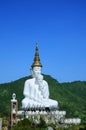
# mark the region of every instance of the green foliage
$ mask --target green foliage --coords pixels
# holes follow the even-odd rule
[[[82,123],[85,124],[86,122],[86,81],[77,81],[69,83],[70,82],[66,83],[59,83],[55,78],[54,80],[51,76],[47,75],[44,75],[44,79],[48,82],[49,86],[50,94],[50,98],[57,100],[59,105],[59,109],[61,110],[65,110],[67,113],[67,117],[80,117],[82,119]],[[27,77],[25,77],[18,80],[14,81],[10,83],[0,84],[0,115],[2,116],[6,115],[4,116],[9,116],[10,106],[10,101],[12,97],[12,94],[15,93],[16,93],[17,98],[19,106],[19,110],[21,107],[21,102],[24,97],[23,98],[23,93],[24,83],[26,79],[31,78],[31,76]]]
[[[16,124],[18,125],[13,126],[12,129],[13,130],[34,130],[32,129],[37,130],[46,130],[45,123],[41,118],[41,121],[39,125],[38,125],[34,123],[27,119],[25,119],[20,121]]]
[[[40,123],[36,126],[39,126],[37,127],[41,129],[41,126],[43,128],[47,128],[47,125],[45,121],[41,118],[40,119]]]
[[[3,127],[7,126],[8,122],[5,116],[4,118],[3,116],[2,121],[2,127]]]

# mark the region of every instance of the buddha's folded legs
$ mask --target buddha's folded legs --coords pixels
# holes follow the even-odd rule
[[[50,99],[44,99],[40,102],[38,102],[34,100],[28,98],[24,98],[22,101],[22,108],[34,108],[32,107],[36,108],[40,107],[38,108],[43,107],[49,107],[49,108],[53,107],[57,108],[58,106],[58,102],[54,100]]]
[[[52,107],[53,107],[57,108],[58,106],[58,102],[54,100],[50,99],[44,99],[42,103],[43,105],[43,106],[51,108]]]
[[[38,102],[32,99],[26,98],[25,97],[22,101],[22,108],[31,108],[35,107],[36,108],[41,106],[41,103]]]

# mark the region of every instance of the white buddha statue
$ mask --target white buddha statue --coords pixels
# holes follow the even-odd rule
[[[34,62],[31,67],[32,67],[31,70],[31,71],[33,78],[31,79],[26,80],[25,82],[24,89],[23,93],[25,97],[22,101],[22,108],[32,108],[34,106],[35,108],[42,107],[47,107],[52,108],[50,107],[57,108],[58,106],[58,102],[54,100],[49,98],[49,92],[48,83],[43,79],[43,75],[41,75],[42,66],[40,62],[38,51],[38,45],[36,45],[36,51],[35,55]]]

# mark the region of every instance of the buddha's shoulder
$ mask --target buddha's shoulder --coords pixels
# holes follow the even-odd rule
[[[25,84],[31,83],[35,81],[35,79],[33,78],[29,79],[28,78],[25,82]]]

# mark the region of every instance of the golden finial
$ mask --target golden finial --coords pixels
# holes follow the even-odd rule
[[[38,43],[36,43],[35,55],[34,60],[34,61],[31,67],[33,68],[34,67],[39,66],[37,67],[42,67],[42,63],[41,65],[40,60],[38,50]]]

